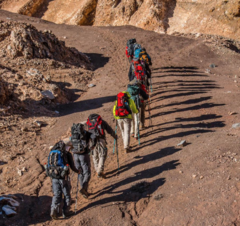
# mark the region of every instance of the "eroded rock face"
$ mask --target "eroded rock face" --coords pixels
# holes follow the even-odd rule
[[[106,26],[111,25],[115,26],[126,25],[133,25],[144,29],[151,30],[161,33],[167,33],[172,34],[173,32],[190,33],[200,33],[220,35],[236,39],[239,39],[240,32],[238,28],[240,23],[240,2],[237,0],[153,0],[79,0],[56,0],[52,1],[48,0],[17,0],[14,4],[7,0],[3,0],[0,6],[3,9],[31,16],[36,16],[57,23],[63,23],[75,25],[85,25]]]
[[[78,66],[84,68],[91,69],[92,66],[88,57],[74,48],[70,48],[66,47],[64,41],[59,41],[57,37],[50,31],[45,31],[43,32],[39,31],[33,26],[29,24],[19,23],[10,23],[0,22],[1,31],[0,36],[0,41],[7,39],[9,45],[5,46],[7,54],[13,58],[24,56],[25,59],[41,58],[41,59],[45,58],[52,59],[63,62]]]

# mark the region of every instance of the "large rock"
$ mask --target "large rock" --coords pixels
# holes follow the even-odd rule
[[[26,59],[32,59],[36,58],[47,59],[53,59],[64,63],[73,65],[87,69],[92,69],[92,65],[88,56],[78,51],[77,49],[73,48],[66,47],[65,42],[61,41],[50,31],[45,31],[43,32],[39,31],[33,26],[29,24],[13,22],[9,23],[4,22],[0,22],[0,26],[1,30],[0,35],[0,41],[5,41],[9,44],[5,48],[8,55],[14,58],[23,56]]]

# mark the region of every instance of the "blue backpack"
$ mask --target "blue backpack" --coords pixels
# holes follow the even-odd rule
[[[141,48],[139,48],[135,50],[134,53],[134,58],[139,59],[141,50]]]
[[[45,167],[47,175],[52,178],[57,179],[64,179],[67,174],[69,173],[68,169],[68,165],[64,165],[67,163],[67,157],[64,151],[65,150],[65,146],[64,142],[60,141],[61,142],[56,143],[50,152],[48,158],[48,162],[46,166]]]
[[[64,166],[63,153],[61,151],[57,150],[53,150],[51,151],[50,152],[48,158],[48,167],[60,167],[64,168],[65,164]]]

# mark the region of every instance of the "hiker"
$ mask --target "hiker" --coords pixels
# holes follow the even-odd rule
[[[135,57],[132,61],[132,63],[130,65],[128,76],[129,77],[129,81],[131,81],[135,78],[141,81],[141,83],[143,83],[147,85],[148,86],[149,86],[148,79],[147,81],[147,76],[144,68],[143,65],[142,65],[140,60],[136,58]]]
[[[141,48],[141,45],[136,42],[136,39],[130,39],[127,41],[127,45],[126,48],[125,53],[130,63],[131,63],[131,62],[134,57],[134,53],[136,49]]]
[[[145,116],[146,102],[149,97],[149,90],[147,86],[145,86],[147,85],[142,83],[140,86],[140,90],[143,91],[141,92],[146,94],[146,96],[145,97],[141,99],[140,112],[140,127],[141,129],[145,129]]]
[[[117,95],[117,99],[114,106],[113,111],[114,118],[116,119],[121,131],[123,140],[124,148],[126,153],[130,152],[130,146],[129,148],[130,138],[130,130],[132,117],[132,113],[133,113],[137,114],[138,112],[137,108],[133,100],[129,98],[131,97],[129,93],[124,91],[122,92],[121,92]]]
[[[111,128],[107,122],[102,119],[100,115],[96,114],[92,114],[88,116],[87,124],[88,128],[88,132],[94,134],[95,138],[93,142],[94,148],[92,152],[94,167],[98,176],[99,177],[106,178],[104,172],[104,165],[107,155],[107,146],[105,131],[109,134],[115,139],[117,139],[117,135],[115,135],[115,131]]]
[[[146,89],[143,89],[143,87],[140,81],[135,78],[135,79],[131,81],[128,85],[127,91],[130,95],[132,100],[133,100],[139,112],[137,113],[138,114],[133,113],[132,115],[133,119],[131,123],[131,132],[130,132],[135,139],[137,140],[137,138],[139,134],[139,125],[141,119],[141,126],[144,127],[145,115],[143,117],[142,114],[145,114],[145,111],[142,111],[142,108],[141,108],[144,103],[144,100],[146,100],[150,97],[149,96]],[[139,113],[140,112],[141,113],[141,117],[139,117]]]
[[[74,125],[71,127],[71,142],[73,147],[72,152],[75,165],[78,170],[81,170],[81,174],[78,175],[78,179],[80,182],[81,188],[79,192],[84,198],[88,198],[89,194],[87,190],[88,190],[88,186],[91,175],[91,168],[89,152],[93,147],[93,140],[95,139],[94,135],[84,129],[84,125],[80,123],[76,124],[72,124]]]
[[[71,153],[66,150],[66,146],[63,141],[59,141],[52,147],[48,157],[48,162],[45,166],[47,176],[51,177],[53,195],[51,207],[51,211],[50,215],[53,219],[57,219],[57,213],[61,204],[62,196],[63,193],[64,197],[64,202],[62,210],[62,214],[65,219],[70,213],[70,206],[71,202],[70,189],[69,177],[70,171],[69,166],[75,172],[79,174],[80,174],[81,171],[76,169],[74,165],[73,159]]]
[[[142,48],[140,53],[139,54],[139,59],[140,61],[143,66],[145,73],[146,71],[147,78],[148,80],[151,79],[151,72],[150,65],[152,65],[151,57],[150,57],[148,53],[147,53],[145,48]]]

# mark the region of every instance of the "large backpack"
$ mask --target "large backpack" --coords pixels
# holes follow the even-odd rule
[[[134,54],[134,44],[136,43],[136,39],[129,39],[127,42],[127,48],[128,54],[129,56],[133,56]]]
[[[72,152],[76,154],[84,154],[86,151],[88,143],[86,137],[86,131],[82,128],[85,127],[81,124],[80,123],[76,124],[72,124],[74,125],[71,127],[71,140],[73,147]]]
[[[139,59],[145,63],[149,65],[150,63],[149,57],[146,51],[147,50],[142,49],[139,54]]]
[[[139,59],[140,57],[141,48],[135,48],[134,54],[134,58]]]
[[[104,131],[102,127],[102,119],[100,115],[96,114],[92,114],[90,115],[89,116],[87,122],[88,127],[88,131],[92,133],[96,136],[98,137],[101,136],[105,136]]]
[[[115,112],[115,115],[120,117],[124,117],[129,115],[130,113],[131,115],[131,110],[129,106],[129,98],[127,94],[125,93],[120,92],[117,96],[117,104]]]
[[[65,145],[62,140],[56,144],[54,146],[51,150],[48,157],[48,162],[46,168],[47,175],[55,179],[63,179],[67,173],[68,169],[68,167],[69,166],[65,165],[65,161],[64,158],[66,157],[64,152],[65,150]]]
[[[140,80],[141,82],[145,82],[145,71],[142,64],[141,64],[139,60],[135,60],[137,61],[133,61],[133,64],[132,69],[137,80]]]
[[[140,87],[137,85],[128,85],[128,87],[127,91],[131,96],[131,98],[134,102],[137,108],[139,109],[140,105],[140,96],[139,98],[140,92]]]

